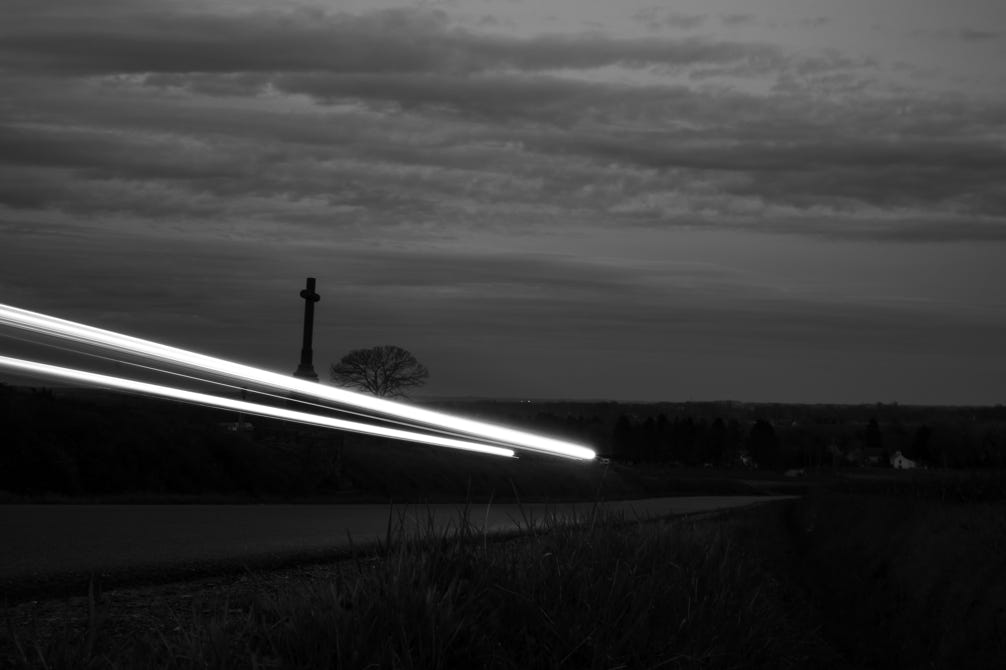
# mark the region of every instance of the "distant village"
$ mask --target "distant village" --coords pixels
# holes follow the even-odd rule
[[[964,469],[1006,467],[1006,407],[947,407],[905,406],[897,404],[813,405],[732,402],[631,403],[530,400],[457,400],[439,401],[439,406],[499,421],[508,421],[596,446],[600,455],[612,461],[635,464],[651,462],[674,466],[773,470],[797,476],[808,469],[833,468],[880,468],[907,470],[927,468]]]

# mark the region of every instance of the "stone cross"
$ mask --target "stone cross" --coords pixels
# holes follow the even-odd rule
[[[312,381],[318,381],[318,376],[314,371],[312,359],[313,355],[312,345],[313,331],[314,304],[320,300],[320,296],[315,291],[316,278],[306,278],[306,288],[300,292],[300,296],[305,300],[305,306],[303,328],[303,339],[300,363],[293,376]]]

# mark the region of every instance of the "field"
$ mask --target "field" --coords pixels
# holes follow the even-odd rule
[[[591,500],[676,495],[790,493],[802,498],[709,517],[645,522],[600,516],[578,529],[556,521],[518,537],[489,537],[460,522],[453,533],[390,534],[379,547],[356,547],[352,559],[127,589],[105,589],[98,579],[71,599],[8,603],[0,636],[0,666],[20,668],[471,668],[870,668],[1000,668],[1006,655],[1006,454],[1003,410],[693,404],[641,407],[604,404],[536,409],[495,404],[471,407],[494,419],[597,444],[611,453],[611,463],[574,463],[533,456],[507,461],[257,422],[254,435],[221,433],[218,415],[129,399],[5,391],[0,396],[7,430],[0,471],[0,496],[11,502],[393,502]],[[857,464],[853,458],[898,448],[929,467],[906,472]],[[759,469],[739,466],[737,456],[760,455]]]
[[[518,538],[491,538],[461,524],[448,534],[424,531],[396,535],[375,549],[359,549],[351,560],[190,583],[102,593],[100,584],[70,601],[31,603],[8,607],[2,649],[12,667],[81,668],[330,668],[537,668],[784,668],[788,667],[997,668],[1006,653],[1002,632],[1006,621],[1006,515],[1002,503],[950,503],[883,492],[850,493],[819,487],[803,498],[700,519],[671,519],[649,522],[599,516],[583,528],[552,521]]]
[[[789,508],[787,520],[797,559],[792,571],[823,614],[823,634],[859,664],[871,667],[914,668],[999,668],[1006,657],[1006,508],[1003,503],[951,503],[917,497],[835,493],[810,496]]]
[[[50,611],[46,633],[31,632],[30,606],[7,615],[21,619],[9,627],[8,649],[14,649],[12,661],[26,667],[382,667],[453,668],[490,667],[735,667],[742,661],[754,667],[794,667],[819,654],[820,641],[787,615],[783,595],[750,549],[739,518],[719,524],[672,521],[643,524],[601,517],[583,529],[552,521],[524,538],[494,541],[463,526],[450,536],[425,533],[396,539],[392,546],[322,570],[264,575],[203,592],[197,600],[143,597],[146,607],[123,595],[92,595],[62,612],[67,626],[60,629],[59,614]]]

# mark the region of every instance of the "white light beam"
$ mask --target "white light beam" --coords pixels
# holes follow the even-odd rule
[[[467,419],[335,388],[141,339],[14,307],[0,304],[0,324],[116,350],[263,385],[403,419],[538,452],[578,459],[593,459],[597,455],[591,449],[578,445],[500,426]]]
[[[392,424],[413,429],[418,426],[415,424],[378,415],[377,416],[345,408],[338,408],[316,402],[312,402],[258,389],[251,389],[236,383],[210,378],[206,378],[132,361],[99,354],[94,352],[78,350],[52,343],[41,343],[42,345],[62,351],[94,358],[118,364],[123,364],[159,374],[174,376],[200,383],[218,386],[239,391],[247,391],[286,402],[294,402],[300,405],[330,411],[337,411],[341,413],[378,421],[384,424]],[[421,426],[426,431],[457,437],[456,433],[439,428]],[[38,344],[29,339],[4,333],[0,336],[20,341]],[[496,446],[510,448],[508,444],[496,442]],[[478,438],[483,443],[494,443],[485,438]]]
[[[0,367],[21,371],[33,375],[39,375],[80,382],[101,387],[120,389],[207,406],[233,410],[249,414],[371,435],[500,456],[513,457],[515,453],[509,449],[459,440],[445,437],[366,424],[217,396],[155,384],[57,366],[4,356],[0,356]]]

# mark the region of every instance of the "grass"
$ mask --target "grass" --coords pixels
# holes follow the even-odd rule
[[[388,538],[375,553],[360,551],[323,580],[295,580],[286,585],[264,580],[247,594],[193,602],[190,610],[139,625],[105,609],[92,591],[83,623],[50,633],[9,625],[0,640],[13,667],[32,668],[713,668],[801,668],[812,659],[827,668],[827,656],[816,633],[794,618],[783,589],[752,551],[738,514],[733,520],[641,522],[595,516],[579,527],[556,518],[526,519],[526,535],[496,542],[463,522],[446,532],[389,522]]]
[[[32,617],[9,610],[0,634],[0,667],[25,668],[586,668],[774,668],[803,667],[996,668],[1006,656],[1006,514],[995,477],[896,474],[847,484],[843,481],[813,490],[805,498],[781,505],[771,504],[707,519],[649,521],[592,514],[575,526],[562,518],[525,516],[521,536],[488,537],[468,522],[466,509],[452,529],[436,530],[431,516],[419,520],[389,511],[386,536],[377,547],[356,548],[351,557],[310,578],[269,572],[247,576],[247,588],[223,588],[196,593],[192,586],[168,608],[160,600],[135,597],[128,607],[95,584],[78,604]]]
[[[901,497],[950,504],[968,504],[1006,501],[1006,470],[1000,468],[981,470],[923,470],[897,471],[886,469],[857,473],[845,478],[830,488],[846,493]]]
[[[923,486],[917,495],[822,493],[791,504],[788,522],[798,551],[792,574],[801,579],[820,612],[823,632],[851,661],[869,667],[902,668],[1000,668],[1006,655],[1006,508],[1002,502],[959,502],[985,494],[986,482],[970,493],[954,482],[947,488]],[[931,493],[947,490],[946,498]]]

